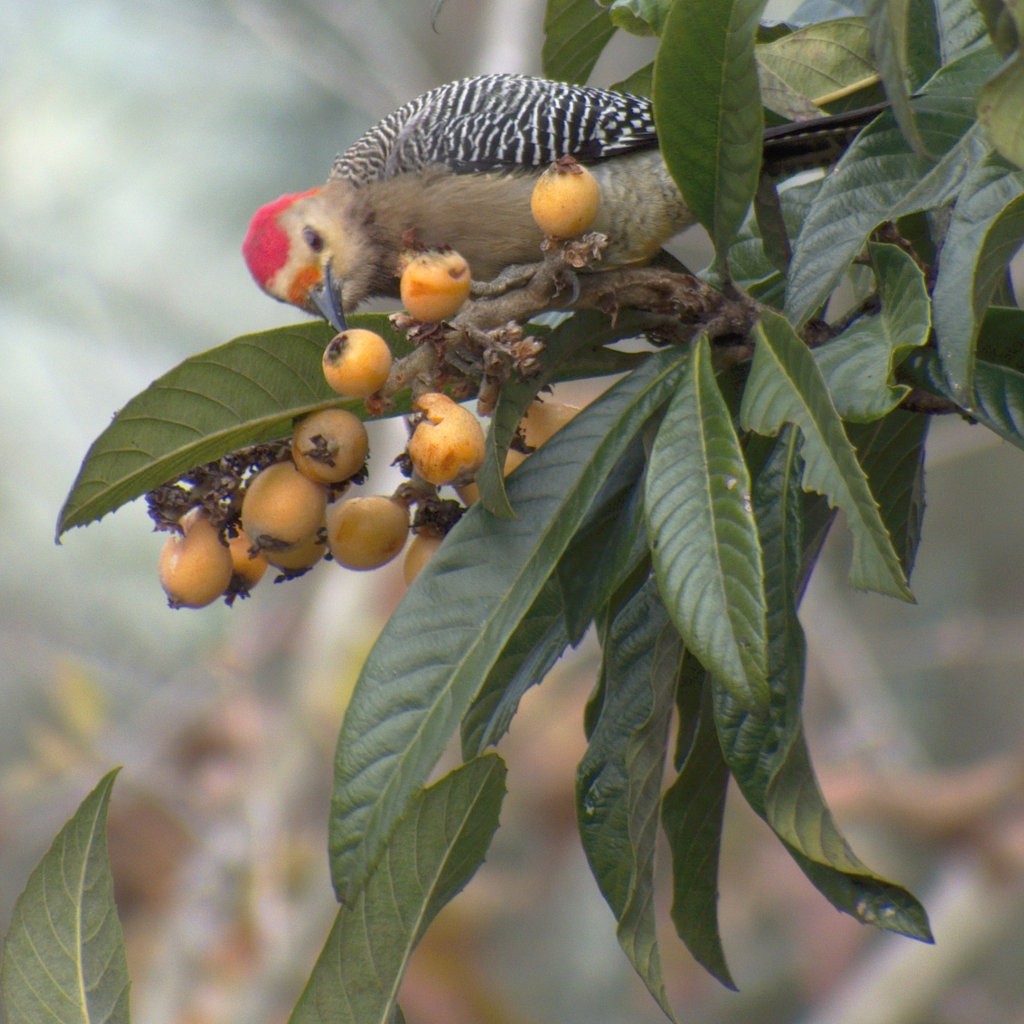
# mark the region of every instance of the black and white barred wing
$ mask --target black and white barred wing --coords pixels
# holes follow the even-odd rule
[[[536,168],[567,154],[587,163],[658,145],[650,101],[642,97],[517,75],[489,75],[455,81],[427,92],[390,114],[335,160],[330,177],[347,179],[359,185],[440,164],[458,173]]]

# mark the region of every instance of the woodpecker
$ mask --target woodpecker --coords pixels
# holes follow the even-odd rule
[[[335,159],[325,185],[280,198],[262,207],[253,217],[242,250],[251,274],[264,291],[344,328],[344,314],[371,297],[398,296],[399,261],[409,245],[456,248],[468,261],[475,280],[490,281],[507,266],[537,261],[543,238],[530,213],[530,196],[538,175],[557,158],[569,155],[588,166],[600,185],[600,211],[592,229],[609,237],[601,259],[604,269],[648,260],[694,220],[660,155],[651,101],[643,97],[520,75],[492,74],[459,80],[430,90],[391,113]],[[829,162],[879,108],[771,129],[765,135],[766,161],[776,148],[781,162],[797,166]]]

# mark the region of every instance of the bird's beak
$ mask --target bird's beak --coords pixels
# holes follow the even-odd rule
[[[336,283],[332,273],[330,262],[326,262],[324,268],[322,283],[310,292],[310,297],[320,315],[340,333],[345,331],[347,327],[341,301],[341,290]]]

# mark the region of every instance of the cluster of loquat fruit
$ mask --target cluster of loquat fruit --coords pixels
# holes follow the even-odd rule
[[[222,597],[228,602],[246,596],[272,566],[279,580],[301,576],[324,558],[353,570],[370,570],[388,563],[405,550],[403,569],[407,583],[414,579],[468,506],[480,497],[473,479],[484,460],[485,436],[476,415],[441,391],[432,389],[415,397],[413,427],[404,456],[395,461],[409,470],[413,480],[390,495],[345,496],[351,486],[365,481],[369,442],[364,421],[345,408],[326,408],[298,420],[289,443],[248,449],[150,493],[150,511],[159,528],[170,530],[159,557],[158,576],[172,608],[201,608]],[[438,323],[454,316],[470,294],[471,270],[459,252],[446,250],[411,253],[401,267],[400,293],[407,315],[419,323]],[[548,239],[568,239],[585,232],[597,215],[600,191],[590,172],[569,157],[555,162],[538,180],[530,203],[533,216]],[[322,365],[326,383],[343,398],[368,400],[380,394],[392,371],[392,354],[384,338],[369,329],[351,328],[334,337],[324,351]],[[573,406],[538,399],[530,407],[517,430],[517,446],[509,450],[503,471],[508,474],[577,412]],[[437,488],[453,486],[461,501],[439,499]],[[195,485],[213,476],[217,486]]]

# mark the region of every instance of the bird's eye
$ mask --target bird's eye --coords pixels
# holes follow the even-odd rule
[[[320,253],[324,246],[324,241],[320,233],[308,226],[303,229],[303,238],[310,248],[315,253]]]

